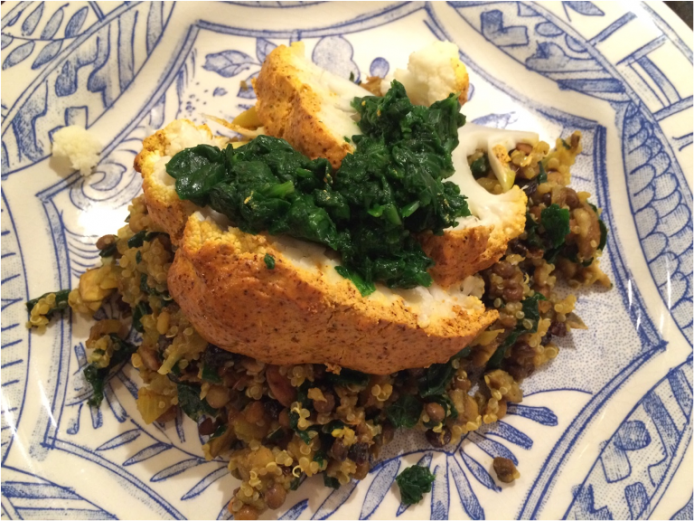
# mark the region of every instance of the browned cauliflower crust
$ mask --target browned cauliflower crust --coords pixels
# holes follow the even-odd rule
[[[180,200],[175,190],[174,181],[166,172],[165,165],[171,157],[185,148],[205,143],[224,146],[226,139],[214,136],[207,125],[196,126],[190,120],[182,119],[174,121],[144,140],[142,150],[134,159],[134,168],[143,176],[143,189],[148,210],[154,223],[169,234],[173,243],[178,244],[188,218],[197,208],[192,202]]]
[[[378,291],[367,298],[362,297],[351,282],[340,277],[334,270],[335,263],[319,253],[307,255],[306,248],[316,248],[301,242],[293,252],[287,241],[261,235],[248,235],[232,227],[223,232],[218,225],[195,214],[189,220],[168,277],[168,285],[171,293],[195,328],[206,340],[228,350],[250,356],[264,362],[281,365],[308,363],[333,364],[373,374],[389,374],[407,368],[426,367],[433,363],[442,363],[461,350],[498,317],[496,310],[486,311],[478,298],[459,295],[442,304],[440,295],[425,305],[416,303],[419,299]],[[264,260],[266,253],[275,258],[274,269],[269,269]]]
[[[289,47],[282,45],[277,47],[268,55],[254,84],[254,89],[257,96],[256,111],[266,134],[285,139],[297,150],[311,158],[326,157],[336,169],[345,156],[354,151],[354,146],[344,139],[361,133],[351,116],[356,112],[349,106],[354,97],[371,95],[370,93],[346,79],[340,78],[320,68],[305,58],[303,45],[299,42]]]

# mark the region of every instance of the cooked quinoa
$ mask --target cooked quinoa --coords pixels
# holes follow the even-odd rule
[[[570,169],[581,150],[581,133],[575,132],[568,141],[558,140],[553,151],[547,143],[520,144],[510,153],[508,166],[515,174],[515,182],[528,194],[526,233],[509,243],[507,252],[496,264],[481,273],[485,283],[484,304],[499,311],[499,319],[449,362],[379,377],[325,365],[273,366],[229,352],[207,343],[193,328],[167,291],[167,274],[175,253],[168,236],[153,225],[142,197],[133,199],[127,224],[114,235],[104,236],[96,244],[103,254],[103,265],[85,273],[67,299],[71,308],[91,317],[108,298],[114,300],[124,312],[121,320],[100,320],[93,325],[87,344],[92,382],[107,376],[115,361],[129,358],[145,383],[138,394],[137,407],[146,422],[173,420],[179,408],[198,422],[199,433],[207,440],[202,449],[207,459],[227,454],[230,472],[241,481],[228,506],[236,519],[254,519],[266,509],[278,509],[303,478],[323,472],[325,485],[335,487],[366,477],[382,446],[392,440],[396,428],[412,428],[435,448],[457,443],[464,435],[505,417],[508,404],[522,401],[521,382],[560,352],[554,340],[586,326],[574,313],[576,295],[559,296],[555,289],[559,279],[572,287],[611,283],[598,266],[605,234],[597,209],[588,202],[590,194],[570,188]],[[481,151],[467,158],[479,183],[492,194],[503,191]],[[29,327],[44,327],[57,308],[55,292],[38,298],[30,310]],[[549,216],[568,211],[568,233],[558,251],[547,250]],[[511,482],[520,475],[508,461],[493,461],[500,480]],[[127,343],[130,325],[142,335],[138,347]]]

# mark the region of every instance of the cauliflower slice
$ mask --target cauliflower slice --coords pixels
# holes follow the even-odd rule
[[[467,101],[467,95],[469,84],[468,74],[465,65],[460,61],[458,47],[450,42],[437,41],[411,54],[409,58],[407,70],[398,69],[385,81],[381,83],[381,90],[384,95],[390,87],[393,78],[403,84],[409,97],[413,104],[429,106],[435,102],[446,98],[452,93],[458,93],[461,105]]]
[[[422,367],[445,361],[464,347],[497,318],[496,310],[486,311],[480,299],[485,284],[480,277],[470,277],[456,288],[448,291],[439,286],[396,291],[379,285],[377,291],[365,298],[360,295],[353,284],[335,272],[336,261],[320,246],[290,238],[247,234],[230,226],[227,218],[208,208],[200,209],[188,201],[179,200],[175,191],[175,182],[166,172],[166,163],[177,151],[203,143],[224,146],[205,125],[197,126],[187,120],[178,120],[144,141],[144,148],[135,161],[136,168],[143,173],[146,203],[153,220],[167,232],[178,247],[168,277],[169,290],[195,328],[206,340],[227,349],[275,364],[328,363],[376,374],[388,374],[405,368]],[[275,257],[275,267],[270,271],[264,261],[265,253]]]
[[[141,173],[143,178],[143,189],[149,213],[156,224],[169,234],[174,244],[178,244],[189,216],[198,208],[189,201],[180,200],[175,190],[175,179],[167,174],[166,165],[175,154],[186,148],[202,144],[215,145],[224,148],[229,140],[219,136],[214,136],[207,125],[197,126],[187,119],[176,120],[143,141],[143,149],[136,157],[134,163],[135,170]]]
[[[354,285],[335,271],[337,261],[320,246],[291,238],[247,234],[216,219],[206,218],[201,212],[190,216],[168,277],[168,287],[172,295],[194,327],[207,341],[226,349],[269,363],[283,365],[310,363],[332,364],[374,374],[388,374],[408,368],[426,367],[433,363],[443,363],[466,346],[498,317],[497,310],[487,311],[480,300],[484,285],[480,277],[471,277],[457,288],[446,290],[435,284],[428,288],[421,287],[411,290],[391,290],[381,285],[367,299],[361,296]],[[264,260],[267,254],[275,258],[274,267],[270,270]]]
[[[519,143],[537,144],[539,136],[533,132],[510,131],[467,124],[459,130],[459,145],[453,152],[452,157],[456,172],[447,180],[457,184],[467,199],[472,216],[461,219],[455,228],[445,230],[442,236],[426,235],[421,239],[423,250],[437,262],[431,272],[437,283],[446,286],[456,283],[498,261],[505,252],[508,242],[524,233],[527,199],[523,191],[511,181],[510,189],[499,195],[491,194],[476,182],[466,158],[480,148],[487,153],[492,169],[502,185],[508,181],[510,169],[501,159]]]
[[[345,78],[341,78],[317,66],[305,57],[303,42],[297,42],[288,47],[280,45],[268,55],[254,84],[254,89],[257,96],[256,113],[267,135],[285,139],[297,150],[312,158],[325,157],[337,168],[346,154],[353,152],[354,146],[348,141],[353,135],[361,133],[354,119],[356,112],[350,105],[355,97],[367,96],[371,93]]]

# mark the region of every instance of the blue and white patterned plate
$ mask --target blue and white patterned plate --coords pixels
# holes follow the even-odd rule
[[[497,127],[538,131],[548,141],[581,129],[585,145],[573,174],[576,186],[593,194],[611,231],[603,264],[614,283],[612,291],[581,292],[577,310],[591,330],[573,332],[554,362],[524,383],[526,398],[500,423],[467,436],[458,446],[435,451],[415,436],[400,436],[365,480],[331,492],[310,479],[289,496],[282,513],[285,518],[623,518],[692,519],[692,33],[661,3],[568,2],[326,3],[314,2],[162,3],[65,1],[4,3],[2,11],[2,518],[228,518],[225,506],[236,485],[222,460],[204,462],[195,423],[180,418],[173,426],[143,425],[135,407],[138,373],[128,366],[109,382],[101,410],[89,409],[82,373],[89,324],[80,318],[58,322],[41,335],[27,331],[23,302],[50,289],[74,287],[80,274],[98,261],[94,239],[121,226],[129,202],[140,190],[141,180],[131,165],[145,135],[180,116],[202,122],[206,113],[228,119],[254,103],[254,94],[239,87],[257,74],[265,55],[277,45],[303,39],[314,62],[343,76],[362,78],[405,66],[409,53],[438,38],[458,43],[471,77],[471,100],[463,109],[471,121]],[[52,132],[68,124],[83,124],[106,145],[97,171],[85,179],[50,158]],[[419,461],[437,476],[431,493],[416,507],[403,507],[392,481],[401,468]],[[489,469],[496,454],[513,459],[523,476],[511,486],[498,483]]]

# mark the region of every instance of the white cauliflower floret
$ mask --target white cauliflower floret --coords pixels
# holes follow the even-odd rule
[[[80,171],[81,175],[85,176],[91,173],[98,162],[102,148],[101,144],[97,138],[83,127],[76,125],[72,125],[63,128],[55,132],[52,137],[53,143],[52,148],[52,152],[54,156],[68,159],[72,167]]]
[[[464,104],[467,100],[467,95],[469,80],[465,65],[460,61],[457,47],[454,43],[437,41],[410,55],[407,70],[397,69],[394,74],[381,84],[383,94],[388,91],[392,78],[403,84],[411,101],[415,104],[428,106],[435,102],[446,98],[452,93],[458,93],[460,103]]]
[[[504,214],[503,209],[498,208],[499,201],[515,199],[512,195],[508,196],[491,194],[475,181],[466,158],[479,150],[487,153],[490,166],[506,193],[514,186],[515,174],[508,166],[508,152],[516,148],[519,143],[525,143],[534,146],[539,142],[539,135],[533,132],[496,129],[469,123],[458,129],[459,146],[453,151],[452,158],[456,172],[449,180],[459,185],[462,193],[468,197],[468,204],[473,215],[480,217],[490,212]]]
[[[469,276],[496,263],[505,252],[508,242],[524,232],[527,197],[518,186],[513,186],[514,176],[507,163],[499,159],[520,142],[535,145],[538,141],[538,135],[531,132],[508,131],[467,124],[458,131],[459,143],[452,155],[455,172],[448,180],[460,186],[461,193],[467,197],[468,206],[472,215],[460,220],[455,228],[445,230],[442,236],[427,235],[422,238],[423,250],[436,261],[436,266],[431,270],[435,281],[446,286],[455,284]],[[498,179],[507,191],[497,195],[490,193],[475,180],[467,160],[477,149],[488,153],[490,164]]]

